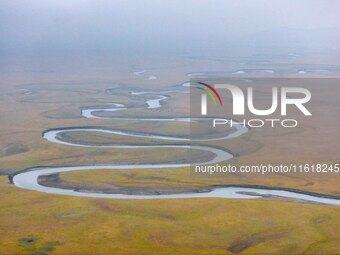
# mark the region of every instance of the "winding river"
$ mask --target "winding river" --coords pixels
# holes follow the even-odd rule
[[[104,164],[81,166],[46,167],[32,168],[17,174],[12,177],[13,184],[20,188],[38,191],[47,193],[85,197],[121,199],[154,199],[187,198],[223,198],[246,199],[260,199],[264,197],[278,197],[300,201],[334,205],[340,205],[340,199],[328,198],[304,193],[278,189],[274,189],[238,187],[217,187],[207,192],[154,195],[144,195],[110,194],[94,192],[76,191],[71,189],[67,189],[43,186],[38,181],[39,176],[48,175],[71,171],[93,170],[108,169],[114,170],[129,169],[150,169],[188,167],[189,163],[122,164],[122,163],[112,164]],[[207,151],[213,154],[213,158],[202,162],[197,162],[194,164],[212,164],[230,159],[234,156],[230,153],[220,149],[205,145],[188,145],[189,141],[202,141],[228,139],[236,138],[248,132],[247,128],[237,124],[232,133],[218,137],[210,138],[190,138],[162,135],[148,134],[150,133],[117,130],[100,128],[61,128],[51,129],[43,132],[43,138],[53,143],[59,144],[63,146],[88,147],[114,148],[118,149],[141,148],[178,148],[194,150]],[[134,137],[149,138],[160,140],[186,142],[188,144],[179,145],[132,145],[126,144],[96,145],[84,144],[63,139],[61,133],[80,132],[92,132],[107,133],[115,135]],[[112,104],[112,106],[104,108],[90,108],[82,109],[82,116],[85,118],[102,118],[116,120],[131,120],[177,122],[186,122],[203,120],[200,118],[149,118],[101,117],[95,114],[97,112],[111,112],[128,110],[128,108],[122,104]],[[159,100],[153,109],[162,107]]]

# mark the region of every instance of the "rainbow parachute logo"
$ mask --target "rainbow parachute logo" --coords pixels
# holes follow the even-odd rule
[[[211,85],[201,82],[196,82],[199,84],[203,86],[204,87],[198,86],[196,86],[196,88],[202,91],[211,98],[214,104],[217,105],[217,101],[218,100],[219,103],[222,107],[223,103],[222,100],[219,94]],[[216,101],[216,97],[217,99]]]

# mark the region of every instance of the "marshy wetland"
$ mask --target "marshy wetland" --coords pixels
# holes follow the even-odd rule
[[[131,69],[115,66],[113,74],[102,72],[101,81],[94,81],[90,72],[87,81],[49,81],[51,74],[37,75],[46,82],[21,82],[38,79],[36,74],[25,73],[25,77],[7,81],[10,85],[3,90],[1,114],[3,118],[1,135],[4,146],[1,156],[1,189],[5,195],[1,197],[1,204],[6,205],[1,211],[1,229],[8,234],[1,236],[1,242],[6,244],[8,255],[19,252],[26,253],[67,254],[71,250],[86,254],[97,252],[119,254],[140,254],[141,248],[151,254],[165,253],[172,254],[175,249],[182,254],[221,254],[290,252],[314,254],[316,250],[326,253],[336,250],[340,218],[339,207],[335,205],[340,192],[337,178],[313,178],[289,176],[279,176],[275,178],[251,178],[239,175],[231,175],[227,177],[193,177],[187,166],[189,157],[197,162],[221,161],[230,160],[235,156],[251,162],[276,150],[271,141],[281,141],[282,147],[276,154],[283,151],[290,142],[289,150],[279,158],[293,157],[300,146],[291,146],[291,140],[302,139],[307,146],[312,146],[321,140],[305,139],[312,134],[336,132],[335,126],[328,126],[327,130],[301,129],[294,131],[263,132],[250,129],[224,129],[216,136],[227,138],[220,140],[205,134],[198,134],[195,149],[188,142],[188,132],[190,128],[187,87],[181,85],[189,79],[181,69],[167,66],[165,70],[152,71],[159,79],[150,80],[134,75]],[[165,100],[159,101],[160,107],[148,108],[147,100],[157,99],[158,95],[167,96]],[[299,157],[316,157],[320,151],[300,152]],[[65,75],[70,80],[74,79],[76,72]],[[239,77],[246,82],[252,81],[249,77]],[[130,77],[128,81],[121,81],[119,77]],[[195,70],[202,70],[205,66],[196,66]],[[336,156],[329,152],[330,160]],[[334,99],[334,109],[339,107]],[[274,162],[276,158],[266,158]],[[332,146],[337,146],[334,139]]]

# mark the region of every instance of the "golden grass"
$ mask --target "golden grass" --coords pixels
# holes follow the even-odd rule
[[[149,255],[156,254],[230,254],[237,252],[244,254],[335,254],[339,252],[340,221],[340,207],[305,204],[283,201],[261,201],[222,199],[156,200],[152,201],[93,199],[53,195],[19,189],[8,183],[7,176],[0,178],[0,205],[0,254],[80,254],[84,255],[101,254],[145,254]],[[105,89],[133,84],[135,88],[157,89],[180,83],[188,79],[183,73],[198,70],[209,71],[239,69],[238,65],[197,61],[189,62],[181,61],[169,63],[169,59],[156,60],[159,69],[153,70],[161,81],[145,81],[133,76],[124,59],[119,59],[119,64],[100,63],[107,67],[102,70],[86,66],[79,67],[62,62],[63,69],[56,69],[55,73],[49,74],[16,73],[2,78],[0,101],[1,130],[0,137],[2,148],[16,145],[20,148],[28,148],[26,152],[8,154],[4,153],[0,155],[0,174],[11,173],[25,168],[43,165],[53,166],[104,163],[121,161],[134,162],[174,159],[182,150],[132,150],[121,152],[117,150],[92,148],[76,148],[49,143],[41,138],[41,132],[49,128],[76,126],[102,126],[110,128],[121,127],[110,120],[80,119],[80,107],[108,105],[112,103],[125,103],[129,105],[144,105],[144,99],[116,93],[111,95],[105,94]],[[185,169],[150,171],[137,169],[126,171],[67,172],[61,175],[62,181],[83,185],[108,183],[129,186],[154,187],[203,187],[215,184],[258,184],[289,187],[330,194],[339,194],[339,181],[334,179],[291,178],[267,179],[232,177],[226,179],[216,178],[192,178]],[[252,132],[237,140],[213,142],[213,145],[221,146],[243,156],[244,162],[253,163],[260,159],[276,162],[269,154],[280,155],[280,160],[303,158],[316,160],[325,155],[329,161],[339,158],[336,153],[322,154],[329,146],[336,152],[339,145],[331,134],[337,134],[338,126],[334,125],[321,130],[316,127],[301,130],[290,137],[280,130],[276,133]],[[189,104],[185,93],[171,96],[167,102],[167,106],[159,110],[146,111],[141,109],[124,112],[124,116],[186,116]],[[161,124],[152,131],[172,134],[182,133],[177,127],[186,128],[185,124],[171,124],[166,127]],[[135,64],[153,69],[154,62],[150,59],[141,59]],[[338,97],[330,114],[337,117]],[[298,154],[302,144],[317,151],[306,150]],[[21,88],[33,90],[33,94],[25,96]],[[147,124],[135,123],[140,128],[150,128]],[[314,109],[315,115],[320,115],[324,109]],[[95,139],[102,141],[106,139],[97,135]],[[314,93],[321,93],[322,87]],[[15,148],[11,152],[21,151]],[[24,83],[28,85],[15,87]]]
[[[91,199],[46,194],[19,189],[6,183],[6,177],[1,177],[0,188],[2,192],[0,203],[4,205],[0,211],[0,228],[4,234],[0,235],[1,250],[1,254],[37,254],[49,251],[53,254],[151,254],[232,254],[232,251],[240,251],[244,254],[329,254],[336,251],[340,232],[340,207],[305,204],[281,201],[262,201],[219,199],[183,199],[142,201],[129,200]]]

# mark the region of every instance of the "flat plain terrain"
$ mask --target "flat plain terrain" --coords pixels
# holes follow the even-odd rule
[[[122,103],[132,108],[120,115],[128,116],[159,117],[188,116],[188,95],[183,93],[171,93],[162,108],[145,110],[145,100],[153,96],[130,96],[130,91],[163,90],[189,80],[185,74],[194,71],[230,71],[239,69],[237,64],[203,61],[196,63],[182,59],[169,63],[168,59],[158,59],[156,66],[154,61],[137,61],[139,68],[132,68],[126,63],[101,63],[105,68],[97,69],[90,65],[48,66],[41,72],[24,71],[27,67],[21,66],[3,73],[0,100],[0,141],[0,188],[1,192],[0,227],[0,254],[210,254],[337,254],[339,249],[340,207],[304,203],[279,199],[249,200],[223,199],[122,200],[83,198],[47,194],[20,189],[9,183],[8,175],[29,168],[39,166],[83,165],[116,162],[161,162],[185,160],[187,151],[180,149],[116,149],[72,147],[51,143],[42,138],[42,132],[50,128],[89,126],[131,130],[143,130],[151,133],[183,135],[190,129],[186,123],[160,123],[153,125],[139,121],[121,121],[81,118],[81,108],[109,106],[114,103]],[[123,190],[130,192],[165,193],[206,189],[214,185],[242,184],[292,188],[307,191],[340,196],[339,178],[314,178],[306,176],[279,176],[275,178],[250,178],[236,175],[225,178],[198,178],[191,175],[189,169],[176,169],[83,171],[58,174],[56,185],[93,190]],[[271,162],[308,159],[338,162],[339,143],[336,138],[340,117],[324,128],[314,126],[287,134],[282,129],[268,135],[268,130],[248,132],[243,140],[211,143],[237,153],[244,163],[252,164],[261,159]],[[68,134],[72,139],[100,143],[158,143],[150,139],[92,134],[85,135],[80,132]],[[332,109],[327,116],[321,114],[326,110],[317,107],[319,102],[312,106],[315,116],[336,117],[340,107],[336,93],[333,98],[329,98]],[[158,76],[157,80],[146,80],[132,73],[145,68],[150,74]],[[315,84],[313,93],[326,93]],[[329,77],[336,77],[336,71],[328,73]],[[197,157],[210,157],[203,153]],[[283,68],[288,74],[293,70]],[[310,66],[307,62],[313,60],[305,60],[306,67]],[[300,151],[303,144],[307,150]],[[314,123],[315,119],[311,119],[308,124]]]

